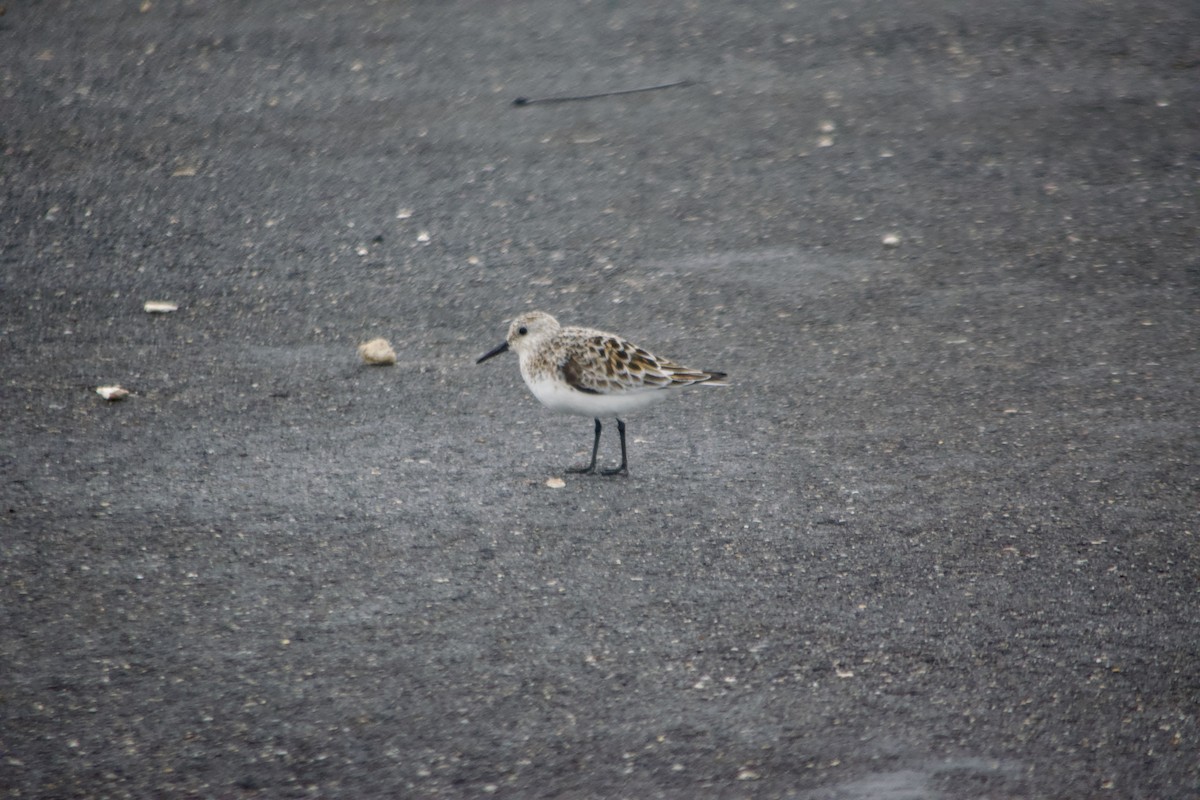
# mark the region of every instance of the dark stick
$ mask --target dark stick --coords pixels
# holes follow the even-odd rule
[[[683,80],[669,83],[645,87],[612,91],[586,95],[540,98],[532,98],[518,97],[514,99],[513,105],[524,106],[535,104],[557,103],[587,100],[613,96],[652,91],[689,85],[694,82],[690,80]]]

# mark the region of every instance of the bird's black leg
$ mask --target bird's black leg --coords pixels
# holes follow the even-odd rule
[[[620,466],[614,469],[601,470],[603,475],[628,474],[626,447],[626,428],[625,423],[621,420],[617,418],[617,423],[620,441],[622,459]]]
[[[591,460],[588,465],[581,467],[568,467],[565,472],[572,473],[591,474],[595,473],[596,463],[602,428],[601,420],[596,417],[594,430],[595,434]],[[618,422],[622,432],[622,444],[623,442],[623,423]]]

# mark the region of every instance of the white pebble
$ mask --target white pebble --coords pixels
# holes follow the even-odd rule
[[[372,365],[394,365],[397,359],[396,354],[388,341],[383,338],[377,338],[359,345],[358,352],[364,363]]]

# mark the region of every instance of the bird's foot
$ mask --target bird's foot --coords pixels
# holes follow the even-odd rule
[[[567,467],[564,471],[570,474],[595,474],[596,472],[595,464],[593,463],[588,465],[573,467]]]

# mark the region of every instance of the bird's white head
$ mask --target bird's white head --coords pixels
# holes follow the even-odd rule
[[[531,311],[520,314],[511,323],[504,343],[480,357],[476,362],[479,363],[512,348],[523,360],[557,334],[561,327],[554,317],[542,311]]]
[[[522,314],[515,318],[510,325],[506,339],[510,347],[520,356],[535,350],[558,333],[560,329],[560,325],[554,317],[542,311],[530,311]]]

